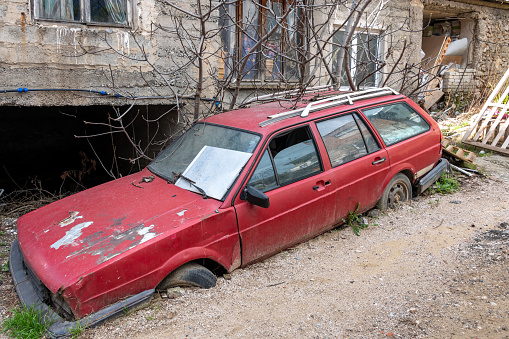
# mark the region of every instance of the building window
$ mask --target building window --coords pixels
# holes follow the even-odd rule
[[[130,13],[129,6],[130,0],[35,0],[35,15],[37,19],[56,21],[65,21],[92,24],[101,24],[125,26],[129,25],[129,17]]]
[[[345,56],[346,61],[351,71],[352,78],[357,87],[373,87],[378,86],[379,80],[379,73],[376,71],[381,63],[380,57],[381,43],[380,35],[376,34],[356,33],[353,37],[350,50]],[[341,45],[344,37],[344,31],[338,31],[333,37],[333,71],[335,72],[337,68],[337,58],[339,50],[339,45]],[[348,82],[346,74],[343,66],[340,77],[342,86],[348,86]]]
[[[220,65],[220,78],[235,74],[241,70],[243,80],[288,81],[298,81],[300,70],[298,63],[301,44],[300,9],[288,2],[281,1],[253,0],[245,0],[234,4],[226,4],[220,8],[220,16],[219,21],[222,45]],[[260,46],[256,46],[260,39],[275,29],[268,39],[264,39]],[[240,70],[242,62],[246,57],[247,59],[244,69]],[[278,22],[278,18],[284,17],[288,13],[283,23]]]

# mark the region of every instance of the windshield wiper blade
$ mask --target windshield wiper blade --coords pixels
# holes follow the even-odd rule
[[[195,181],[194,181],[189,178],[188,178],[181,174],[183,173],[178,173],[172,172],[174,176],[174,178],[173,183],[175,184],[178,179],[181,178],[182,178],[188,182],[194,187],[202,194],[203,198],[203,199],[207,199],[208,197],[206,193],[203,189],[196,185]]]

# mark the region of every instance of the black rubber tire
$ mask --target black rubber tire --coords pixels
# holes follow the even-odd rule
[[[198,287],[207,289],[215,286],[217,281],[216,276],[209,270],[203,266],[196,263],[191,262],[181,266],[172,272],[158,285],[157,290],[164,291],[172,287]]]
[[[377,204],[377,207],[381,210],[385,210],[389,208],[395,208],[399,202],[407,201],[412,198],[412,187],[410,181],[407,176],[402,173],[397,173],[391,180],[385,189],[380,199]]]

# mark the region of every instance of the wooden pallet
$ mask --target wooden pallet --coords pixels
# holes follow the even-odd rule
[[[477,156],[475,152],[468,151],[459,147],[452,145],[448,139],[444,139],[442,142],[443,150],[445,153],[460,160],[473,164],[473,162]]]
[[[485,103],[478,115],[476,115],[467,131],[463,137],[462,142],[468,144],[487,149],[506,154],[509,154],[509,111],[509,67],[506,72]]]

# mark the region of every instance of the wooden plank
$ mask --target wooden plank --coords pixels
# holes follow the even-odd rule
[[[425,56],[422,62],[422,65],[424,69],[429,66],[429,67],[433,67],[439,65],[443,58],[446,50],[450,42],[450,37],[442,36],[434,36],[430,37],[422,37],[422,49],[425,54]]]
[[[506,149],[507,145],[506,146],[502,148],[489,145],[482,144],[481,142],[475,142],[467,140],[468,141],[463,141],[463,143],[479,147],[495,151],[500,153],[507,154],[509,155],[509,149]],[[508,143],[509,141],[509,137],[507,141]]]
[[[504,136],[506,137],[506,139],[505,141],[509,140],[508,136],[504,134],[508,128],[509,124],[509,117],[502,126],[501,124],[501,127],[499,131],[499,132],[492,143],[493,146],[496,146],[500,139]]]
[[[470,163],[473,163],[476,157],[476,153],[460,148],[456,146],[452,145],[448,139],[444,139],[442,142],[442,146],[443,152],[459,160]]]
[[[499,124],[507,111],[508,107],[505,107],[502,111],[498,111],[498,115],[496,119],[492,122],[491,128],[489,130],[486,134],[484,138],[483,143],[486,144],[489,139],[499,125]],[[495,143],[494,146],[496,145]]]
[[[472,127],[467,130],[462,139],[462,142],[466,142],[470,137],[472,132],[476,127],[483,117],[484,114],[489,105],[492,104],[494,99],[502,87],[506,82],[509,77],[509,67],[506,72],[482,107],[478,116],[471,125]],[[476,135],[478,139],[480,134],[484,129],[480,127]],[[475,136],[472,140],[476,140]],[[486,121],[486,126],[488,122]]]
[[[428,109],[440,99],[444,94],[444,92],[439,89],[438,89],[431,92],[426,92],[426,94],[424,97],[424,106],[427,110]]]
[[[220,51],[219,53],[218,62],[218,79],[224,79],[225,73],[225,53],[224,51]]]

